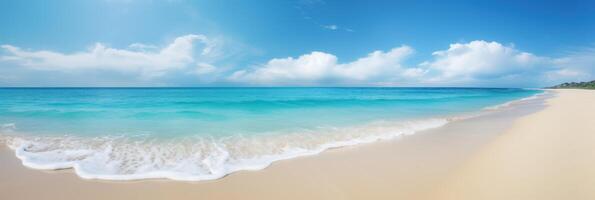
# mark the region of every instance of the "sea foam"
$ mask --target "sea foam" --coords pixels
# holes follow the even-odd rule
[[[18,133],[17,125],[10,123],[2,125],[2,134],[0,138],[6,142],[25,166],[35,169],[48,170],[71,169],[80,177],[86,179],[121,180],[154,179],[161,178],[186,181],[213,180],[241,170],[261,170],[276,161],[317,154],[330,149],[396,138],[425,130],[443,126],[452,121],[463,120],[510,107],[514,105],[546,96],[540,94],[533,96],[486,108],[481,111],[453,116],[410,120],[384,121],[375,121],[359,125],[344,127],[323,127],[300,130],[288,133],[275,133],[255,135],[244,135],[238,134],[224,137],[191,136],[166,139],[142,135],[134,136],[127,135],[123,136],[88,137],[78,135],[44,136]]]
[[[164,178],[175,180],[193,181],[217,179],[234,172],[242,170],[259,170],[265,168],[275,161],[316,154],[331,148],[335,148],[377,141],[412,134],[419,131],[442,126],[448,123],[448,119],[438,118],[401,122],[376,122],[361,126],[346,128],[328,128],[323,131],[315,131],[262,136],[215,138],[207,138],[193,137],[169,140],[138,137],[134,138],[126,137],[103,137],[89,138],[70,136],[50,137],[28,136],[7,136],[7,143],[15,152],[17,157],[22,160],[23,165],[31,168],[44,170],[67,169],[72,168],[77,175],[86,179],[126,180]]]

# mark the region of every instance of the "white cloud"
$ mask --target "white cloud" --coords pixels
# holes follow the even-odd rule
[[[394,48],[387,52],[375,51],[369,54],[365,57],[359,59],[353,62],[340,65],[335,68],[335,73],[341,77],[355,80],[364,81],[375,78],[384,77],[399,76],[402,69],[401,62],[415,51],[407,46],[402,46],[400,47]]]
[[[339,30],[345,31],[348,32],[356,32],[353,29],[349,28],[339,27],[338,25],[332,24],[328,24],[330,25],[321,25],[322,28],[334,31]]]
[[[193,73],[197,75],[202,75],[211,73],[216,71],[216,67],[208,63],[198,63],[196,67],[192,72]]]
[[[134,43],[128,46],[130,49],[143,50],[149,50],[158,49],[159,47],[155,45],[144,44],[140,43]]]
[[[152,45],[141,44],[137,43],[130,45],[130,49],[123,49],[111,48],[101,43],[97,43],[88,50],[72,53],[63,53],[45,50],[37,51],[24,50],[18,47],[7,45],[1,46],[7,53],[0,57],[0,60],[15,62],[20,65],[34,70],[71,72],[76,71],[91,70],[114,71],[118,72],[139,74],[145,78],[161,76],[171,70],[183,69],[189,65],[196,62],[196,57],[194,54],[195,43],[200,42],[204,46],[199,56],[207,56],[211,51],[215,44],[204,36],[191,34],[178,37],[169,44],[160,49]]]
[[[563,57],[554,59],[552,62],[556,69],[548,72],[546,77],[550,80],[577,81],[589,81],[595,79],[595,48],[586,48],[588,49],[583,49],[577,52],[573,52]]]
[[[530,53],[524,52],[516,49],[512,46],[505,46],[496,42],[488,42],[479,40],[466,43],[457,43],[451,44],[447,50],[437,51],[433,53],[434,59],[421,65],[428,67],[430,71],[433,71],[436,76],[432,78],[433,80],[447,82],[454,81],[458,82],[473,81],[480,79],[486,79],[502,77],[513,74],[529,71],[540,64],[544,64],[547,59],[536,56]]]
[[[326,29],[333,30],[337,30],[339,27],[336,25],[333,24],[329,25],[323,25],[322,27]]]
[[[511,45],[506,46],[496,42],[490,42],[478,40],[467,43],[453,43],[448,49],[433,52],[433,58],[418,65],[406,67],[403,62],[414,50],[407,46],[395,48],[387,52],[377,51],[371,53],[366,56],[349,63],[338,63],[337,57],[331,54],[322,52],[314,52],[295,58],[279,58],[273,59],[266,63],[251,70],[238,70],[229,77],[231,81],[261,84],[310,84],[341,83],[374,84],[379,83],[385,85],[428,85],[450,85],[497,84],[498,81],[514,79],[528,74],[541,76],[543,71],[552,69],[551,58],[536,56],[530,53],[518,50]],[[534,77],[530,79],[537,81]]]
[[[229,76],[228,80],[245,83],[267,85],[320,85],[327,84],[334,85],[339,84],[409,86],[484,86],[509,87],[546,86],[564,81],[579,80],[587,80],[595,78],[595,48],[557,58],[539,56],[517,49],[512,45],[503,45],[497,42],[491,42],[478,40],[465,43],[455,43],[450,45],[448,49],[435,51],[432,58],[423,62],[419,65],[405,66],[404,61],[414,50],[407,46],[395,48],[387,52],[375,51],[352,62],[340,63],[335,55],[322,52],[314,52],[295,58],[291,57],[272,59],[265,64],[257,66],[252,69],[238,70]]]
[[[314,82],[325,78],[337,64],[337,60],[336,56],[322,52],[312,52],[312,53],[301,56],[297,58],[287,57],[289,58],[276,58],[269,61],[267,63],[252,70],[240,70],[233,73],[229,78],[232,81],[262,84],[283,83],[310,82]]]
[[[272,59],[265,64],[257,67],[251,70],[240,70],[233,73],[228,79],[235,82],[240,82],[269,85],[274,84],[287,84],[306,85],[330,82],[365,83],[372,80],[395,75],[403,70],[400,63],[405,58],[414,52],[409,46],[402,46],[386,52],[380,51],[375,51],[364,57],[348,63],[338,63],[338,58],[334,55],[322,52],[314,52],[303,55],[297,58],[290,57],[286,58],[278,58]]]
[[[522,51],[517,49],[512,45],[506,46],[496,42],[490,42],[478,40],[467,43],[455,43],[450,45],[449,49],[433,52],[434,60],[423,62],[420,66],[426,67],[429,72],[430,76],[423,77],[423,82],[430,83],[477,86],[477,85],[492,86],[510,86],[514,87],[533,86],[545,86],[567,81],[590,80],[595,78],[595,49],[588,49],[558,57],[537,56],[531,53]]]
[[[233,57],[233,48],[226,48],[222,51],[223,40],[216,40],[200,35],[186,35],[176,38],[168,44],[161,46],[148,44],[134,43],[123,49],[114,48],[98,43],[86,50],[70,53],[66,53],[46,50],[29,50],[10,45],[1,45],[0,58],[0,85],[20,86],[59,85],[85,86],[90,85],[114,86],[125,85],[193,85],[205,83],[214,84],[293,85],[375,85],[398,86],[483,86],[510,87],[545,86],[567,81],[583,81],[595,79],[595,48],[581,50],[557,57],[538,56],[518,49],[511,45],[479,40],[466,43],[453,43],[446,49],[435,51],[430,58],[420,64],[407,66],[404,60],[415,52],[410,46],[400,46],[387,51],[376,51],[350,62],[340,62],[338,57],[330,53],[316,51],[296,57],[274,58],[262,64],[249,67],[237,66],[238,58]]]

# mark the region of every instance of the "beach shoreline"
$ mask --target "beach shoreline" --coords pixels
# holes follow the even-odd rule
[[[244,99],[229,101],[225,95],[227,90],[215,89],[183,90],[183,97],[176,96],[180,90],[167,90],[163,95],[171,96],[165,103],[160,99],[144,99],[141,107],[134,107],[135,95],[156,95],[157,90],[101,90],[114,96],[97,95],[91,89],[62,90],[58,93],[73,91],[83,94],[62,102],[55,101],[62,96],[47,90],[37,90],[45,95],[34,104],[24,103],[18,99],[26,98],[30,91],[10,90],[5,94],[7,101],[2,103],[0,136],[6,139],[7,143],[26,167],[42,170],[55,170],[70,169],[81,178],[120,181],[151,179],[167,179],[179,181],[201,181],[218,179],[235,172],[247,170],[262,170],[276,161],[318,154],[330,149],[392,139],[439,127],[452,122],[500,111],[518,103],[539,99],[543,91],[527,89],[503,88],[429,88],[412,89],[402,88],[296,89],[269,89],[234,90],[236,94],[250,95]],[[102,100],[98,101],[85,100],[88,94]],[[269,92],[278,94],[275,99],[265,96]],[[217,100],[208,100],[204,94],[210,94]],[[297,91],[300,97],[291,96]],[[315,95],[320,91],[325,95]]]
[[[540,122],[526,119],[544,115],[550,116],[557,114],[549,112],[553,107],[557,113],[575,109],[572,102],[568,105],[560,105],[561,98],[566,104],[574,99],[583,103],[595,100],[592,91],[570,90],[556,90],[556,96],[546,100],[547,105],[530,105],[523,109],[515,109],[450,123],[440,128],[420,132],[403,138],[329,150],[320,154],[275,162],[268,168],[258,171],[241,171],[217,180],[193,182],[186,182],[162,180],[146,180],[119,182],[81,179],[68,170],[50,171],[39,171],[25,168],[8,148],[1,149],[0,156],[0,197],[8,199],[37,199],[50,197],[57,199],[192,199],[200,198],[213,199],[388,199],[402,198],[413,199],[429,199],[464,198],[468,197],[452,191],[464,190],[465,184],[473,181],[462,181],[450,190],[446,185],[461,177],[476,177],[476,174],[467,175],[468,166],[476,166],[477,157],[500,141],[511,141],[511,139],[502,139],[505,135],[518,135],[518,127],[528,123],[536,124]],[[536,134],[521,129],[521,134]],[[483,193],[481,197],[491,197],[489,193]],[[575,120],[581,120],[590,114],[586,114]],[[579,132],[584,130],[579,127],[572,130]],[[581,156],[574,159],[586,159]]]

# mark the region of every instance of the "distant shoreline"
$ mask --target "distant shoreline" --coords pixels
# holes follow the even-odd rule
[[[548,87],[548,89],[591,89],[591,90],[595,89],[595,80],[587,82],[570,82],[564,83],[554,86]]]

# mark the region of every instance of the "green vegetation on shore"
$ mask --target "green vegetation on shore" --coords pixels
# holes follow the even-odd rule
[[[565,83],[554,86],[549,87],[547,88],[554,89],[562,89],[566,88],[585,89],[595,89],[595,80],[587,82],[573,82]]]

